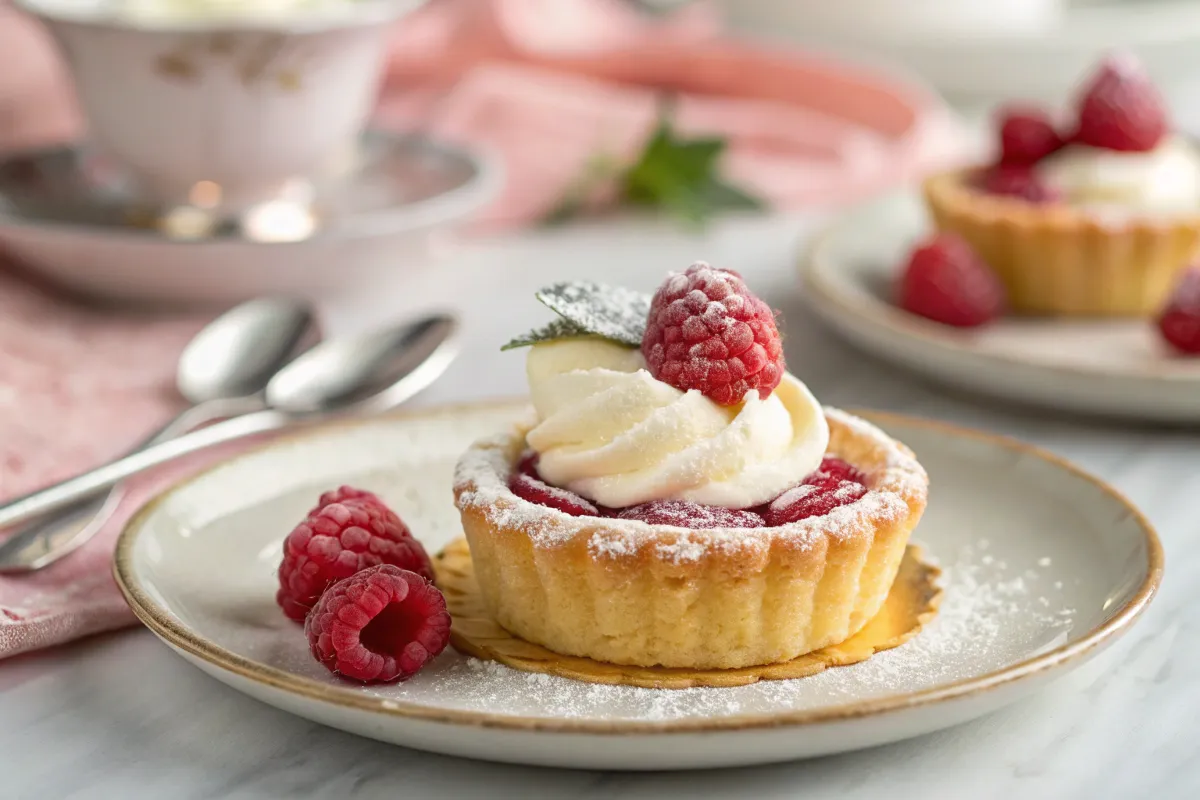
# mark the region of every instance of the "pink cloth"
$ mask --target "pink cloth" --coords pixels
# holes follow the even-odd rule
[[[633,155],[656,121],[658,97],[665,89],[677,93],[676,125],[687,133],[720,133],[731,141],[725,168],[729,176],[780,208],[792,209],[847,201],[961,158],[960,141],[941,102],[922,88],[824,59],[720,36],[718,22],[707,3],[690,4],[666,19],[652,21],[624,0],[440,0],[398,27],[379,119],[388,124],[422,128],[438,135],[488,148],[499,155],[512,179],[481,221],[494,227],[527,223],[549,212],[596,152]]]
[[[720,133],[731,141],[725,166],[730,176],[783,209],[845,201],[955,158],[959,151],[941,103],[918,87],[796,52],[760,48],[719,35],[719,22],[706,4],[693,4],[661,21],[639,14],[624,0],[437,0],[397,27],[378,119],[487,148],[499,155],[509,177],[503,194],[483,217],[492,227],[530,223],[554,207],[588,160],[599,152],[632,156],[656,121],[658,95],[666,89],[677,93],[676,125],[690,133]],[[200,319],[146,320],[83,310],[0,272],[0,450],[0,497],[11,497],[114,456],[166,418],[177,403],[169,387],[175,356]],[[0,577],[0,658],[133,622],[110,577],[109,561],[120,522],[151,494],[235,447],[151,475],[135,483],[115,524],[70,558],[32,576]],[[64,73],[41,28],[9,7],[0,7],[0,150],[73,137],[81,127]]]
[[[143,318],[108,314],[68,304],[12,276],[0,274],[0,498],[18,495],[117,455],[164,421],[180,403],[171,391],[174,363],[181,348],[203,321],[198,318]],[[121,523],[147,496],[199,465],[193,461],[156,474],[134,484],[114,524],[74,555],[41,572],[23,576],[0,576],[0,657],[42,647],[133,621],[112,580],[109,567],[114,540]]]

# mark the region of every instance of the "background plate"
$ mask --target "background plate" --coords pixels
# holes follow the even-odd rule
[[[955,386],[1000,397],[1060,409],[1159,422],[1200,423],[1200,359],[1179,357],[1170,352],[1149,320],[1088,320],[1007,318],[976,330],[961,330],[927,321],[896,308],[891,299],[896,278],[913,244],[931,231],[921,199],[911,192],[887,196],[851,210],[814,242],[802,270],[812,311],[847,340],[890,361]]]

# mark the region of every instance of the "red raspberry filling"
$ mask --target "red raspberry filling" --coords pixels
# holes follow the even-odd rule
[[[421,575],[386,564],[365,569],[329,587],[307,616],[305,630],[313,656],[333,673],[362,682],[389,682],[406,680],[444,650],[450,639],[451,620],[442,593]]]
[[[658,500],[619,510],[599,507],[574,493],[552,486],[528,473],[536,470],[536,454],[525,453],[510,481],[510,489],[524,500],[576,516],[614,516],[620,519],[636,520],[655,525],[668,525],[692,529],[775,527],[811,517],[824,515],[836,508],[855,502],[867,493],[866,477],[859,469],[839,458],[826,455],[818,468],[799,485],[785,492],[765,506],[755,509],[737,510],[680,500]]]
[[[707,506],[688,501],[676,500],[657,500],[622,510],[618,515],[619,519],[639,520],[649,524],[674,526],[692,529],[737,528],[754,528],[763,527],[764,523],[763,518],[753,511],[734,510],[721,507]]]
[[[979,184],[983,190],[989,194],[1016,197],[1031,203],[1051,203],[1060,201],[1062,197],[1060,192],[1042,182],[1035,169],[1030,166],[1001,164],[985,171],[979,178]]]
[[[811,483],[821,482],[822,478],[826,477],[853,482],[865,485],[866,481],[865,475],[855,467],[844,460],[827,455],[822,461],[817,471],[808,477],[805,482]]]
[[[785,367],[780,335],[776,326],[774,311],[748,289],[740,274],[698,262],[684,272],[670,275],[653,296],[641,348],[652,376],[682,391],[697,390],[720,405],[737,405],[752,391],[765,399],[781,381]]]
[[[866,494],[867,490],[862,484],[829,476],[814,483],[804,483],[785,492],[769,504],[763,515],[769,527],[781,526],[809,518],[823,516],[842,506],[848,505],[858,500]]]
[[[376,497],[360,491],[353,498],[343,487],[326,496],[349,498],[342,501],[320,505],[285,538],[276,599],[286,616],[301,622],[329,585],[368,567],[389,564],[412,571],[432,581],[434,574],[427,553],[401,520]]]
[[[570,491],[553,486],[524,472],[517,472],[510,478],[509,489],[519,497],[533,503],[558,510],[572,516],[602,516],[601,512],[596,505]]]

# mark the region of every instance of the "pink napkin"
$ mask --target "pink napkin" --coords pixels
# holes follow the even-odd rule
[[[687,133],[719,133],[731,141],[725,166],[730,177],[785,210],[845,201],[957,158],[961,152],[943,105],[920,87],[796,52],[761,48],[720,35],[719,21],[707,4],[695,3],[664,19],[645,16],[624,0],[437,0],[397,27],[378,120],[487,148],[499,156],[509,177],[503,194],[483,217],[492,227],[528,224],[555,206],[589,159],[598,154],[633,156],[656,121],[658,95],[665,89],[677,94],[675,125]],[[116,455],[166,418],[177,402],[169,388],[175,356],[201,319],[147,320],[101,314],[72,306],[0,271],[0,452],[0,498],[17,495]],[[237,448],[233,446],[136,481],[114,524],[75,555],[34,576],[0,577],[0,658],[133,622],[109,574],[110,553],[121,522],[151,494]],[[43,31],[10,7],[0,7],[0,150],[75,136],[80,121],[64,75]]]
[[[387,124],[422,128],[440,136],[484,147],[499,155],[512,179],[481,221],[494,226],[528,223],[553,209],[590,158],[601,152],[632,157],[656,122],[657,99],[665,89],[677,94],[676,127],[691,134],[720,134],[731,142],[724,168],[731,178],[779,208],[790,209],[848,201],[962,157],[961,140],[940,100],[918,86],[821,58],[720,36],[718,21],[708,4],[692,3],[668,18],[650,18],[625,0],[440,0],[398,27],[379,118]]]

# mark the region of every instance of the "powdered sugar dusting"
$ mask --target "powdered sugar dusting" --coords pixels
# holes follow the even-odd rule
[[[802,484],[785,492],[769,504],[769,508],[773,511],[777,512],[792,505],[810,495],[818,490],[817,486],[809,484]]]
[[[830,513],[771,528],[715,528],[699,530],[669,525],[652,525],[628,519],[576,517],[520,499],[509,490],[506,480],[523,445],[522,428],[483,440],[471,448],[458,463],[455,479],[459,507],[480,509],[496,526],[517,528],[527,533],[535,547],[556,547],[586,535],[591,553],[614,558],[632,555],[649,546],[662,558],[681,563],[695,561],[712,552],[766,551],[773,540],[786,539],[794,549],[812,547],[822,535],[838,538],[864,534],[873,528],[870,520],[896,520],[910,511],[906,498],[922,491],[928,478],[914,457],[878,428],[836,409],[824,409],[827,417],[868,438],[883,454],[883,466],[871,472],[872,489],[857,501],[834,509]]]
[[[621,718],[655,722],[799,710],[924,689],[998,669],[1063,639],[1073,624],[1075,611],[1062,605],[1060,596],[1015,574],[984,567],[979,560],[979,546],[965,546],[945,568],[944,595],[939,615],[910,642],[851,666],[830,669],[809,678],[781,681],[766,681],[743,687],[659,690],[585,683],[544,674],[521,672],[493,662],[461,657],[440,665],[435,674],[418,676],[423,697],[433,693],[439,705],[562,718]]]

